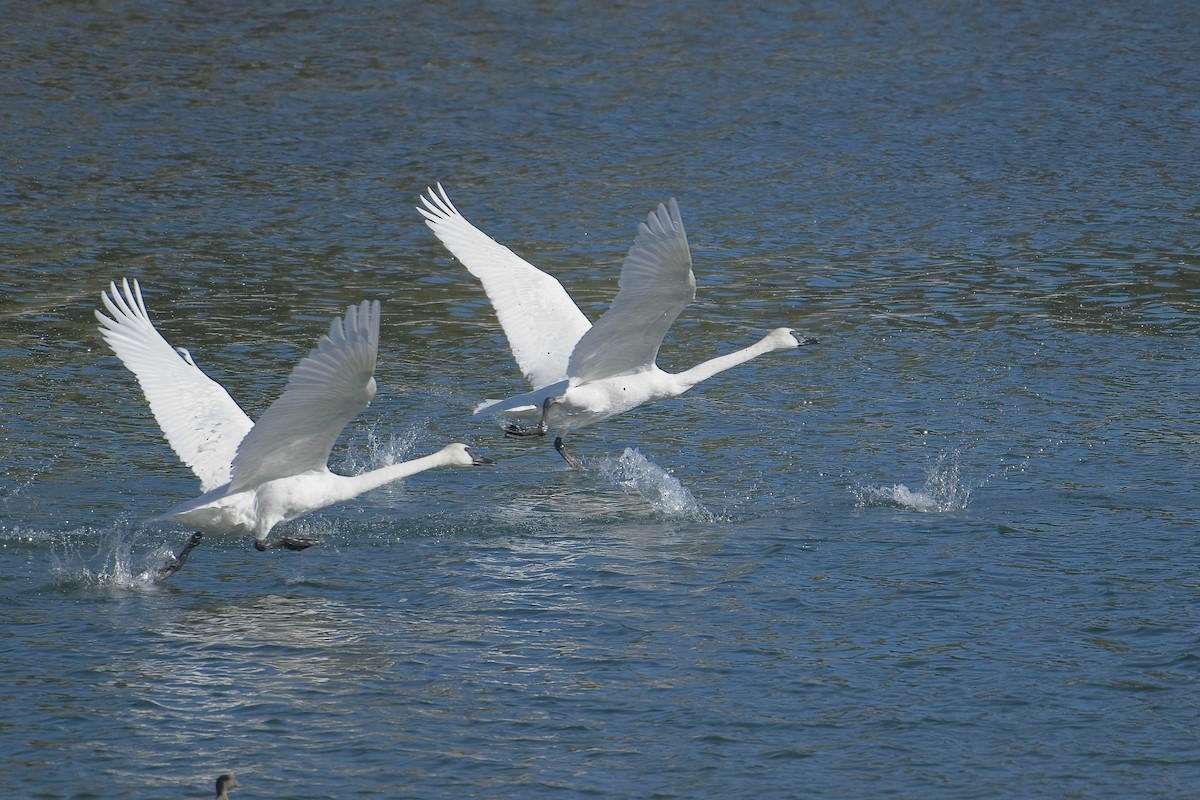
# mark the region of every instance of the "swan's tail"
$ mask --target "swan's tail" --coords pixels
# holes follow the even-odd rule
[[[506,401],[502,400],[488,399],[478,404],[473,411],[474,415],[494,413],[492,408]],[[538,409],[532,405],[527,405],[508,409],[509,411],[520,414],[533,413]]]
[[[527,413],[540,413],[546,398],[560,396],[566,391],[569,381],[565,380],[519,395],[502,400],[489,400],[478,405],[474,411],[474,415],[485,414],[496,414],[504,412]]]

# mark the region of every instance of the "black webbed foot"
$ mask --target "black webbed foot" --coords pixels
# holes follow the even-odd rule
[[[546,434],[546,427],[540,424],[535,426],[524,426],[513,423],[510,423],[504,427],[504,433],[506,437],[515,438],[528,438],[542,436]]]
[[[279,545],[293,551],[301,551],[309,547],[322,544],[319,539],[292,537],[281,537],[278,541]]]
[[[525,426],[512,423],[504,427],[505,436],[513,438],[525,438],[545,435],[548,430],[548,417],[550,410],[557,398],[548,397],[543,401],[541,418],[536,426]]]
[[[203,538],[203,534],[199,532],[195,532],[181,551],[178,556],[165,563],[158,571],[155,576],[155,582],[161,582],[171,577],[181,569],[193,549],[200,544]]]
[[[255,540],[254,547],[261,552],[279,547],[283,547],[288,550],[297,551],[303,550],[309,547],[322,544],[321,540],[315,539],[298,537],[282,536],[269,541],[259,540]]]

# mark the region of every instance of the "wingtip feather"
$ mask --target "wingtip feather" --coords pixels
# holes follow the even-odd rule
[[[426,187],[426,193],[421,195],[420,199],[425,208],[418,206],[417,209],[426,219],[431,228],[437,223],[449,218],[462,216],[451,201],[441,183],[437,182],[434,187]]]

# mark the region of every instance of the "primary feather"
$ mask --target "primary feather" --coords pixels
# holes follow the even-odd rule
[[[378,301],[364,301],[358,306],[349,307],[344,318],[335,318],[315,348],[293,369],[283,394],[269,407],[240,444],[232,465],[231,492],[271,480],[325,467],[334,442],[348,423],[368,406],[376,392],[374,373],[379,342],[380,306]]]
[[[131,283],[125,279],[119,292],[115,283],[110,283],[110,293],[102,293],[102,302],[111,317],[97,310],[95,314],[106,342],[137,379],[165,438],[179,457],[199,478],[204,492],[229,483],[233,460],[239,444],[254,424],[222,386],[211,379],[193,363],[191,356],[182,354],[170,345],[155,328],[148,314],[137,279]]]
[[[696,285],[688,243],[677,202],[672,197],[666,205],[660,204],[639,227],[638,234],[624,261],[620,275],[618,292],[611,306],[575,346],[567,365],[566,376],[579,383],[645,370],[656,363],[658,352],[666,333],[684,308],[695,299]]]
[[[417,209],[438,238],[482,284],[508,340],[515,359],[524,376],[536,390],[564,378],[572,351],[592,325],[558,281],[526,261],[476,228],[461,215],[439,184],[421,199],[424,207]]]

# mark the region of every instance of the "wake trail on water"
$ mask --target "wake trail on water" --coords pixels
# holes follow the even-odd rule
[[[626,448],[620,457],[602,457],[593,461],[600,475],[612,485],[627,492],[639,495],[657,512],[670,517],[678,517],[699,521],[714,521],[714,515],[705,508],[680,481],[665,470],[652,462],[634,448]]]
[[[928,470],[924,484],[920,489],[914,490],[903,484],[858,486],[851,489],[860,507],[871,506],[892,506],[924,513],[943,513],[963,510],[967,507],[973,488],[960,477],[958,452],[940,454]]]

